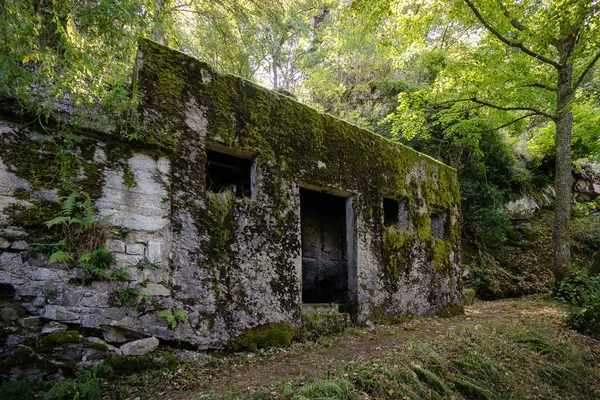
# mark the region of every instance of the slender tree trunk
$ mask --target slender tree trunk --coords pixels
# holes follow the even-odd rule
[[[570,224],[572,197],[572,177],[571,140],[573,119],[571,110],[573,97],[572,80],[572,64],[566,64],[559,69],[558,74],[557,106],[555,123],[556,127],[556,166],[555,185],[556,195],[553,240],[553,264],[552,268],[556,283],[560,282],[571,265],[570,238]]]

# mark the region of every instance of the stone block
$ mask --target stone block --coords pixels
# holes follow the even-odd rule
[[[106,249],[111,252],[122,253],[126,252],[126,246],[124,242],[119,240],[116,240],[110,239],[106,241]]]
[[[25,250],[29,248],[29,244],[26,242],[22,240],[19,240],[14,242],[10,245],[10,249],[15,250]]]
[[[126,356],[140,356],[145,355],[157,349],[159,344],[159,340],[153,336],[149,338],[141,339],[131,342],[125,344],[120,347],[122,354]]]
[[[40,317],[32,316],[30,317],[26,317],[20,320],[20,324],[23,328],[31,330],[35,330],[39,328],[39,327],[42,323],[42,321]]]
[[[80,314],[76,312],[70,310],[63,306],[57,305],[48,305],[41,311],[40,315],[44,318],[52,320],[73,323],[80,323]]]
[[[0,249],[6,249],[10,247],[11,245],[10,241],[2,237],[0,237]]]
[[[146,292],[150,294],[150,296],[170,296],[171,294],[170,290],[164,286],[159,284],[152,283],[148,283],[145,289],[141,291]]]
[[[66,325],[59,323],[55,321],[51,321],[43,327],[41,333],[42,335],[46,335],[58,332],[67,330],[68,328]]]
[[[128,340],[125,334],[121,330],[114,328],[109,328],[103,332],[103,336],[105,341],[111,343],[122,343]]]
[[[142,255],[144,254],[145,246],[142,244],[128,244],[126,247],[126,253],[132,255]]]

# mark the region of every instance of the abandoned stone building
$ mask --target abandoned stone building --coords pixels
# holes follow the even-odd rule
[[[459,269],[459,192],[455,170],[431,158],[235,76],[220,74],[203,62],[147,40],[140,42],[133,87],[141,97],[135,126],[124,136],[109,126],[87,124],[57,138],[5,110],[0,122],[0,295],[3,305],[18,307],[13,323],[27,319],[33,324],[59,323],[114,344],[152,336],[166,343],[186,343],[199,349],[218,348],[251,329],[282,321],[299,327],[304,312],[311,308],[330,313],[347,313],[357,322],[389,320],[401,316],[429,314],[461,305],[461,273]],[[92,256],[63,252],[49,262],[54,246],[72,226],[64,206],[69,189],[65,183],[65,162],[73,171],[69,177],[80,195],[88,195],[93,209],[97,234],[112,257],[101,274],[90,266]],[[49,229],[44,223],[61,215],[67,218]],[[110,279],[126,271],[123,279]]]

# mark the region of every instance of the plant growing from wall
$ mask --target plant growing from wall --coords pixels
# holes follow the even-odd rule
[[[169,310],[164,310],[160,312],[159,316],[166,319],[170,328],[171,329],[175,329],[180,323],[185,322],[187,318],[187,314],[182,310],[177,310],[173,312]]]

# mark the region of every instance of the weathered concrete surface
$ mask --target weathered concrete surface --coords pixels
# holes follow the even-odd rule
[[[310,258],[310,245],[303,233],[301,191],[325,192],[339,199],[339,226],[333,227],[324,219],[319,223],[316,258],[320,268],[332,260],[343,272],[321,277],[342,280],[331,285],[341,292],[339,305],[358,321],[379,320],[394,316],[432,313],[462,302],[459,262],[459,196],[455,171],[437,161],[329,116],[321,114],[286,97],[234,77],[221,75],[202,63],[148,41],[142,41],[136,74],[136,86],[144,97],[138,114],[147,128],[147,143],[143,137],[135,146],[112,137],[76,131],[68,155],[78,167],[71,179],[91,197],[98,220],[103,220],[103,246],[116,257],[105,278],[91,277],[85,266],[67,262],[48,264],[47,253],[35,250],[38,243],[56,243],[63,235],[59,226],[49,230],[43,223],[59,214],[64,194],[61,179],[63,135],[49,136],[44,130],[4,120],[0,124],[0,298],[18,306],[28,315],[14,317],[7,311],[9,322],[31,317],[62,324],[70,329],[85,328],[86,335],[129,349],[128,342],[151,336],[162,341],[181,341],[202,349],[219,347],[250,329],[278,322],[300,325],[303,284],[303,256]],[[250,164],[251,192],[245,196],[226,190],[216,194],[207,189],[207,149],[249,161],[222,169],[220,186],[227,188],[229,174],[236,175],[239,165]],[[383,197],[402,199],[402,216],[393,227],[384,226]],[[161,311],[186,316],[169,325]],[[129,276],[118,281],[110,277],[125,270]],[[337,237],[325,234],[335,227]],[[26,329],[40,329],[33,321]],[[81,357],[93,357],[82,350]]]

